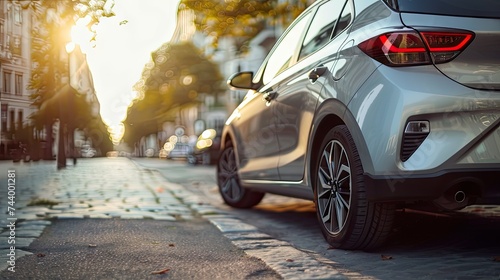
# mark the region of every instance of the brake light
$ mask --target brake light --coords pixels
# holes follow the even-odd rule
[[[440,63],[447,62],[453,59],[471,42],[473,35],[472,33],[468,33],[436,32],[421,32],[426,44],[427,45],[435,63]]]
[[[358,46],[361,50],[371,57],[384,64],[391,66],[402,66],[417,65],[448,62],[455,58],[470,42],[473,36],[472,33],[440,32],[422,32],[410,31],[408,32],[396,32],[383,34],[372,38],[361,43]]]

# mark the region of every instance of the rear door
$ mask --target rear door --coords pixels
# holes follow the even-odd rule
[[[335,63],[337,57],[337,51],[341,45],[345,41],[346,35],[342,33],[351,21],[351,10],[346,0],[330,0],[318,6],[299,49],[298,62],[289,69],[290,73],[289,78],[283,81],[280,85],[274,106],[278,141],[280,148],[280,156],[278,169],[281,181],[299,181],[303,179],[304,175],[307,148],[314,115],[322,89],[325,83],[332,82],[332,75],[330,71]]]
[[[277,136],[280,131],[276,126],[274,102],[281,82],[286,75],[287,71],[296,59],[296,50],[300,42],[310,18],[310,13],[306,13],[288,29],[275,46],[266,59],[263,65],[256,74],[256,80],[260,81],[263,85],[258,91],[249,93],[243,102],[238,108],[238,114],[237,123],[239,135],[237,137],[241,143],[239,152],[240,158],[240,175],[242,180],[253,183],[259,183],[258,180],[279,180],[279,176],[277,167],[279,158],[279,146]]]

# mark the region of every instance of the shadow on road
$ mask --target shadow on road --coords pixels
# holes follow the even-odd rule
[[[456,251],[460,250],[467,251],[474,250],[476,251],[486,247],[488,251],[493,248],[500,249],[500,216],[487,216],[471,213],[454,213],[440,214],[422,212],[411,210],[406,210],[397,214],[393,237],[387,244],[386,249],[392,249],[419,250],[423,248],[432,249],[448,249]],[[500,250],[496,251],[500,254]]]

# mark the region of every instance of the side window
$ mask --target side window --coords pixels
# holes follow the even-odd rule
[[[294,55],[307,23],[311,15],[310,13],[303,17],[297,22],[293,26],[280,41],[274,49],[267,62],[263,74],[263,83],[266,84],[270,82],[274,77],[288,68]]]
[[[332,37],[333,30],[334,30],[346,1],[344,0],[332,0],[318,7],[317,11],[306,34],[299,57],[300,59],[314,52],[326,44]]]
[[[347,4],[346,4],[341,16],[338,21],[338,23],[335,28],[335,30],[332,36],[333,39],[335,37],[347,28],[350,23],[352,18],[352,14],[351,5]]]

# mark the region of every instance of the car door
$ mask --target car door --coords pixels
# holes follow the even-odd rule
[[[315,110],[317,106],[320,93],[325,83],[333,82],[331,70],[336,62],[338,50],[346,38],[345,34],[340,35],[351,22],[351,10],[346,0],[332,0],[324,3],[318,7],[303,40],[298,57],[298,62],[287,70],[295,74],[280,84],[278,93],[274,101],[274,107],[278,141],[280,148],[280,156],[278,164],[278,169],[281,181],[301,181],[304,176],[307,146]]]
[[[261,179],[272,180],[278,177],[277,169],[278,153],[278,148],[273,144],[277,142],[276,133],[272,119],[273,114],[271,109],[268,107],[260,92],[254,91],[249,91],[243,101],[233,114],[236,115],[233,125],[238,128],[236,132],[237,145],[240,164],[240,173],[241,179]]]
[[[238,108],[238,116],[237,125],[239,135],[237,137],[241,143],[238,153],[240,160],[240,176],[242,180],[279,180],[279,176],[277,168],[279,157],[279,145],[277,135],[280,131],[276,126],[275,112],[273,103],[280,84],[286,75],[285,73],[290,66],[297,58],[297,49],[310,18],[311,13],[306,13],[287,30],[274,47],[259,70],[255,75],[254,82],[262,85],[257,91],[248,93],[243,102]]]

